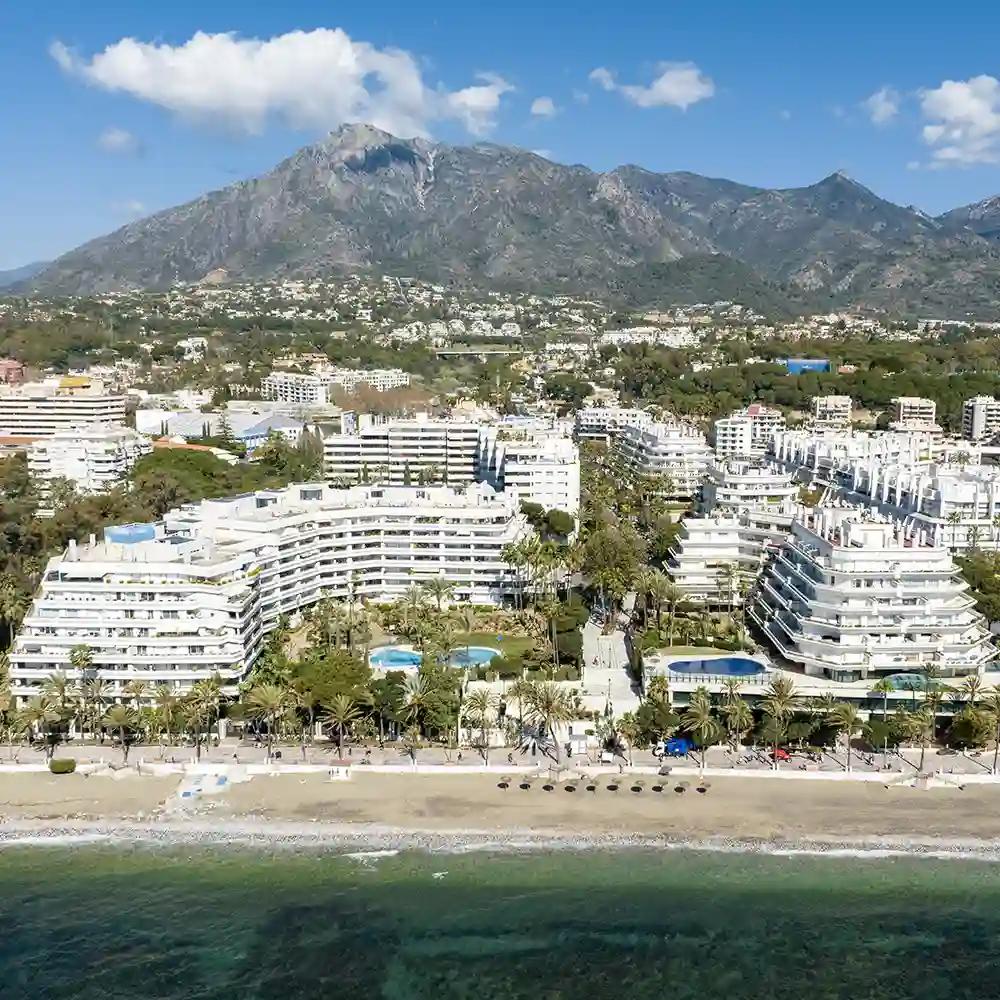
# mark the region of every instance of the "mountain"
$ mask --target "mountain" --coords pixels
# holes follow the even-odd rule
[[[965,228],[987,239],[1000,241],[1000,195],[977,203],[956,209],[940,217],[941,223],[954,228]]]
[[[29,280],[37,275],[50,265],[48,262],[36,262],[12,270],[0,271],[0,289],[5,289],[22,282]]]
[[[397,138],[366,125],[347,126],[303,149],[258,179],[240,182],[132,224],[70,252],[20,287],[41,293],[89,293],[138,287],[160,289],[223,270],[229,280],[330,274],[366,270],[464,284],[485,283],[512,290],[584,293],[633,306],[661,305],[690,298],[725,298],[724,290],[743,287],[758,298],[822,306],[864,304],[910,311],[990,311],[1000,304],[1000,247],[971,229],[887,202],[840,172],[806,188],[771,190],[685,173],[657,174],[629,165],[604,173],[558,164],[524,150],[487,144],[464,147]],[[692,259],[692,266],[670,267],[673,262]]]

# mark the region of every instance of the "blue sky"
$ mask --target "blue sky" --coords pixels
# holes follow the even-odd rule
[[[663,0],[624,4],[511,0],[500,6],[437,0],[342,5],[301,0],[272,4],[230,0],[152,4],[133,0],[50,0],[42,5],[2,5],[0,26],[0,270],[56,255],[135,218],[260,172],[344,120],[373,119],[392,130],[455,142],[487,139],[547,152],[554,159],[605,170],[629,161],[659,171],[688,170],[764,186],[801,186],[841,168],[884,197],[934,213],[1000,193],[1000,70],[995,39],[1000,36],[1000,5],[978,3],[973,24],[950,8],[916,8],[899,0],[842,0],[832,8],[782,0],[692,5]]]

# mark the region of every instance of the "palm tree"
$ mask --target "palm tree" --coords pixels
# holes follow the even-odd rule
[[[920,743],[920,756],[918,764],[918,772],[922,774],[925,760],[926,751],[930,741],[933,737],[935,726],[935,713],[926,703],[916,711],[909,714],[907,721],[909,732],[912,738],[918,739]]]
[[[430,699],[433,692],[426,676],[421,672],[414,674],[408,674],[404,681],[404,704],[403,713],[408,722],[419,730]]]
[[[142,700],[146,696],[149,687],[148,683],[142,680],[136,679],[126,683],[123,687],[122,692],[124,696],[133,698],[135,703],[135,709],[137,716],[142,712]]]
[[[779,744],[787,735],[787,723],[794,712],[797,704],[793,680],[783,676],[773,678],[760,705],[768,719],[765,726],[772,748],[772,766],[777,769],[777,751]]]
[[[567,693],[555,683],[549,682],[534,684],[531,690],[529,710],[534,719],[541,724],[544,735],[552,739],[555,750],[555,758],[558,763],[561,758],[561,749],[556,737],[555,726],[569,721],[577,717],[576,709]]]
[[[984,683],[982,677],[977,674],[973,674],[964,678],[959,690],[962,698],[968,705],[973,706],[977,703],[984,691]]]
[[[343,746],[345,729],[360,717],[361,713],[355,701],[348,694],[338,694],[325,707],[320,720],[326,724],[336,727],[338,752],[338,757],[343,758]]]
[[[744,738],[753,728],[754,720],[753,713],[748,704],[740,698],[723,705],[720,711],[723,716],[726,729],[730,739],[733,752],[737,751]]]
[[[521,570],[525,564],[524,551],[519,543],[509,543],[503,547],[501,554],[502,562],[515,571],[515,605],[519,610],[523,605],[523,600]]]
[[[892,681],[884,677],[878,680],[872,689],[873,693],[882,694],[882,721],[884,726],[883,751],[883,768],[885,768],[887,761],[887,752],[889,731],[888,724],[887,708],[888,702],[888,695],[896,690]]]
[[[185,717],[194,730],[196,746],[196,758],[200,760],[202,740],[219,708],[221,696],[221,682],[217,675],[209,679],[196,682],[183,700],[183,706]]]
[[[276,685],[262,685],[249,689],[243,700],[246,716],[252,720],[265,723],[267,727],[267,760],[271,761],[274,737],[280,720],[286,715],[290,707],[289,691]]]
[[[831,715],[838,728],[844,732],[847,744],[847,771],[851,772],[852,750],[852,741],[855,734],[861,727],[861,720],[858,707],[851,702],[843,702],[836,705]]]
[[[160,684],[154,690],[154,701],[160,722],[169,744],[172,736],[173,726],[178,710],[178,701],[169,686],[165,684]]]
[[[74,693],[75,682],[62,671],[55,671],[42,683],[42,693],[50,697],[53,701],[62,718],[62,722],[69,724],[74,719],[76,712]]]
[[[681,728],[690,733],[698,743],[700,751],[700,770],[704,771],[707,748],[717,743],[722,734],[722,728],[715,716],[710,694],[706,688],[699,688],[692,694],[689,705],[681,717]]]
[[[24,708],[21,714],[25,725],[32,730],[37,730],[45,743],[47,759],[52,759],[57,740],[58,728],[63,720],[63,715],[58,706],[51,698],[44,695],[32,698]]]
[[[668,600],[675,586],[666,573],[659,569],[653,569],[646,575],[645,584],[646,590],[651,602],[656,621],[657,630],[659,631],[663,606]]]
[[[1000,755],[1000,687],[994,687],[987,692],[985,704],[993,722],[995,744],[993,762],[991,770],[992,774],[997,775],[998,759]]]
[[[951,547],[953,551],[957,548],[957,533],[958,527],[961,523],[962,519],[962,515],[960,511],[956,510],[951,510],[945,518],[947,524],[952,527],[952,542]]]
[[[439,576],[430,578],[422,583],[423,590],[434,599],[438,612],[442,612],[442,604],[444,600],[452,596],[455,590],[454,585],[447,581],[444,577]]]
[[[317,644],[322,644],[328,654],[334,649],[339,647],[341,637],[344,631],[344,613],[341,606],[328,597],[323,597],[313,608],[311,614],[310,641]]]
[[[480,746],[485,765],[489,765],[489,732],[498,704],[498,699],[488,688],[478,688],[470,693],[464,705],[464,713],[469,725],[480,729]]]
[[[92,727],[92,735],[97,735],[102,732],[100,722],[105,712],[105,704],[111,700],[110,692],[112,687],[109,683],[98,676],[83,680],[80,686],[83,702],[86,707],[85,718],[86,723]]]
[[[423,589],[414,584],[406,589],[397,602],[400,622],[404,634],[411,636],[426,612],[426,595]]]
[[[995,551],[996,553],[1000,553],[1000,512],[992,518],[991,523],[993,530],[993,539]]]
[[[671,581],[668,587],[664,587],[663,602],[667,605],[668,623],[668,646],[672,647],[674,643],[675,629],[678,605],[684,601],[686,595],[676,584]]]
[[[117,704],[111,706],[102,719],[102,724],[107,728],[118,733],[120,743],[123,754],[123,764],[127,764],[128,755],[131,743],[130,737],[137,730],[138,718],[137,713],[124,704]]]

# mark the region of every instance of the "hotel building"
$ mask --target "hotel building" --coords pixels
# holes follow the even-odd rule
[[[714,425],[715,453],[720,456],[742,457],[746,458],[764,455],[774,433],[785,429],[785,419],[781,411],[758,404],[754,404],[716,421]]]
[[[1000,434],[1000,401],[991,396],[978,396],[964,401],[962,415],[962,436],[971,441],[979,441],[990,438]]]
[[[62,555],[51,559],[10,653],[11,688],[19,703],[37,694],[45,678],[59,669],[75,681],[81,679],[70,661],[73,647],[87,645],[94,660],[91,674],[109,683],[113,696],[121,697],[124,684],[137,679],[182,693],[218,672],[226,695],[233,695],[261,652],[265,636],[286,616],[309,607],[322,598],[388,601],[430,578],[443,578],[454,586],[454,601],[492,605],[513,593],[515,579],[502,554],[504,548],[530,533],[515,494],[498,494],[482,483],[458,492],[450,488],[358,487],[342,490],[312,483],[188,505],[169,512],[159,524],[106,528],[103,540],[70,545]]]
[[[914,544],[897,524],[874,513],[825,507],[796,520],[777,557],[764,570],[749,612],[778,656],[808,673],[842,683],[869,681],[896,674],[918,674],[932,667],[943,678],[982,672],[996,655],[966,585],[946,548]]]
[[[0,435],[31,437],[41,437],[94,424],[123,424],[126,416],[126,396],[107,393],[102,383],[83,376],[68,376],[60,379],[14,385],[0,384]]]
[[[591,406],[576,411],[574,433],[577,440],[594,440],[609,443],[624,427],[649,427],[654,421],[650,413],[641,409],[630,409],[615,407]]]

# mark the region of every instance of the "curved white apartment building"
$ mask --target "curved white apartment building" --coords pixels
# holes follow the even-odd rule
[[[792,481],[790,474],[777,471],[764,461],[732,459],[714,462],[706,471],[699,500],[699,515],[684,517],[668,558],[667,571],[689,600],[715,606],[741,604],[743,584],[756,579],[768,550],[779,545],[789,531],[796,511],[798,487]]]
[[[776,559],[765,569],[749,612],[781,657],[809,673],[840,682],[870,681],[892,674],[917,673],[932,666],[941,677],[952,677],[981,672],[995,656],[981,618],[946,547],[919,545],[904,537],[902,526],[878,515],[846,509],[822,509],[796,522]]]
[[[635,475],[662,478],[667,484],[665,495],[683,497],[692,496],[698,491],[706,468],[714,456],[701,430],[686,424],[655,423],[645,427],[624,426],[619,429],[614,445],[616,452],[625,466]]]
[[[231,695],[260,654],[265,634],[277,626],[280,617],[308,607],[322,598],[390,600],[434,576],[453,584],[455,601],[494,605],[514,589],[512,570],[502,562],[502,549],[530,532],[513,492],[500,495],[481,483],[460,492],[447,487],[357,487],[341,491],[318,483],[191,504],[171,512],[158,524],[106,529],[104,541],[70,545],[65,554],[51,559],[10,654],[12,689],[19,702],[38,693],[43,680],[58,669],[77,679],[69,659],[74,646],[87,645],[94,659],[93,675],[108,681],[114,694],[131,680],[167,685],[179,693],[217,672]]]

